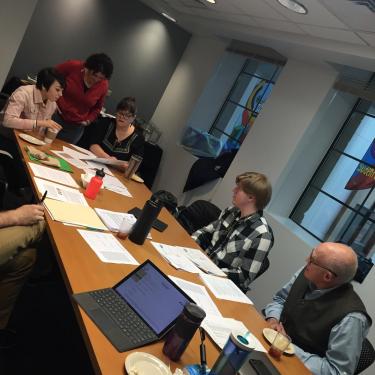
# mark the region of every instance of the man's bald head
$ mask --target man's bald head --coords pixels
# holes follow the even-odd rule
[[[323,243],[316,247],[315,253],[324,263],[328,267],[334,271],[338,275],[335,282],[339,285],[344,283],[349,282],[354,278],[358,265],[358,259],[356,254],[351,247],[340,243],[327,242]]]

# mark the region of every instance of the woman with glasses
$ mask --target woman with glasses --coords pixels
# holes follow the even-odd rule
[[[90,130],[89,143],[89,148],[97,157],[104,158],[108,158],[116,160],[121,160],[124,162],[117,167],[121,170],[125,170],[128,164],[127,162],[130,158],[132,154],[136,155],[143,156],[144,146],[144,136],[138,132],[133,124],[136,117],[137,110],[136,105],[135,98],[131,97],[124,97],[118,104],[116,110],[116,118],[102,118],[97,121]]]
[[[103,106],[109,87],[109,80],[113,71],[113,64],[111,59],[103,52],[98,54],[93,54],[84,61],[76,60],[70,60],[56,66],[56,70],[65,77],[66,85],[62,98],[57,102],[59,111],[54,115],[54,120],[64,127],[58,134],[58,138],[71,143],[76,144],[82,136],[85,127],[89,125],[96,120]]]

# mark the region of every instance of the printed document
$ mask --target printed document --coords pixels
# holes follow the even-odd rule
[[[72,156],[67,153],[63,151],[60,151],[50,150],[59,157],[65,160],[72,165],[80,169],[83,169],[88,168],[88,165],[83,161],[77,158],[73,158]]]
[[[152,241],[151,243],[160,254],[164,258],[174,267],[177,269],[181,269],[188,272],[195,273],[200,273],[201,271],[196,265],[187,258],[181,250],[174,246],[170,245],[163,244]]]
[[[222,317],[221,313],[208,293],[205,287],[201,285],[179,278],[171,276],[168,277],[174,282],[187,294],[193,299],[195,303],[205,311],[207,316],[205,319],[209,316]]]
[[[204,272],[219,276],[225,276],[226,278],[226,274],[210,259],[201,251],[197,249],[190,248],[184,247],[180,247],[178,246],[192,262],[196,264],[199,268],[203,270]]]
[[[125,216],[126,217],[127,216],[135,218],[134,215],[126,213],[112,211],[98,208],[95,208],[95,210],[98,215],[105,224],[111,231],[118,232],[121,224]]]
[[[214,342],[222,349],[227,341],[232,331],[238,332],[241,335],[246,337],[246,339],[254,345],[254,350],[262,352],[266,352],[266,350],[259,340],[252,334],[242,322],[231,318],[226,318],[213,316],[209,316],[202,322],[202,326],[204,330],[208,333]]]
[[[139,264],[136,260],[122,245],[112,234],[108,233],[103,233],[92,231],[83,230],[79,229],[78,231],[87,243],[95,253],[101,261],[108,263],[126,264],[139,265]]]
[[[88,204],[83,194],[79,190],[62,185],[35,177],[34,180],[39,191],[42,195],[47,190],[47,197],[53,199],[61,201],[74,203],[83,205],[88,207]]]
[[[48,167],[29,162],[30,163],[28,163],[33,173],[36,177],[44,178],[45,179],[54,181],[59,183],[77,188],[79,188],[79,186],[75,181],[71,175],[69,173],[58,170]]]
[[[238,302],[249,304],[253,304],[251,300],[236,286],[232,280],[218,277],[211,275],[200,273],[200,276],[207,287],[209,288],[216,298]]]

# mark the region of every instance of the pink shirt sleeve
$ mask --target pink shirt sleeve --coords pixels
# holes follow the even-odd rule
[[[30,107],[30,101],[32,101],[27,92],[24,90],[17,89],[11,96],[9,99],[5,110],[3,124],[5,127],[19,129],[32,129],[35,123],[35,119],[26,119],[21,117],[26,107]]]

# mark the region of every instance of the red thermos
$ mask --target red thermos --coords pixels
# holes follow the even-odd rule
[[[103,179],[105,175],[105,173],[103,169],[96,171],[96,175],[92,177],[85,190],[84,194],[87,198],[92,199],[94,200],[100,190],[101,186],[103,183]]]

